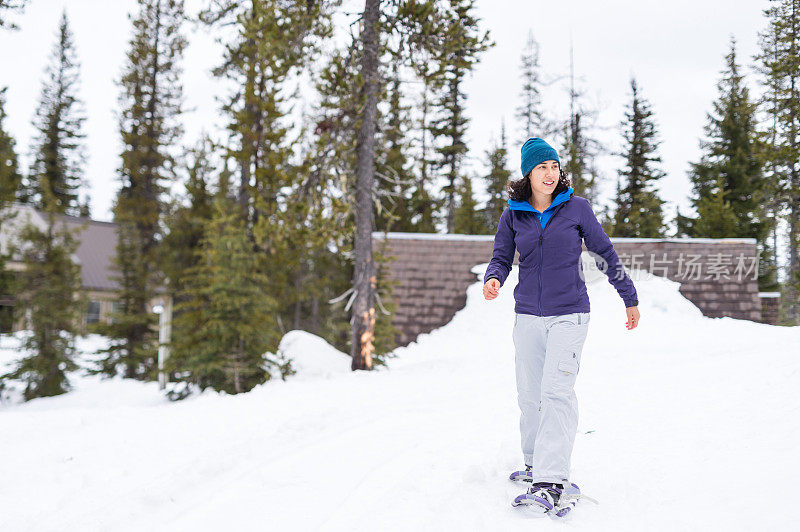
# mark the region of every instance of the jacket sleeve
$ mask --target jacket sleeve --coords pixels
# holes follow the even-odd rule
[[[496,278],[503,285],[512,267],[514,256],[516,250],[514,240],[514,232],[511,222],[511,208],[506,208],[502,214],[499,221],[497,231],[494,240],[493,255],[485,274],[484,279],[485,284],[489,279]]]
[[[607,268],[604,272],[622,299],[626,308],[638,305],[638,296],[633,282],[626,272],[610,240],[597,219],[588,201],[584,200],[585,206],[581,212],[580,231],[588,250],[600,256],[607,263]],[[602,265],[596,261],[597,266],[602,270]]]

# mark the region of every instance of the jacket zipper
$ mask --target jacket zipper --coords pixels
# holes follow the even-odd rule
[[[541,295],[542,289],[542,278],[543,256],[543,235],[544,229],[542,229],[542,233],[540,233],[539,238],[540,257],[539,280],[539,299],[538,297],[539,316],[543,315],[542,314],[542,299]],[[540,228],[541,226],[541,220],[540,222]]]
[[[546,226],[542,227],[540,218],[534,214],[534,216],[539,224],[541,231],[539,237],[540,258],[539,277],[539,295],[538,299],[539,315],[542,316],[542,280],[543,258],[543,235],[546,230]],[[548,223],[552,220],[555,215],[560,209],[558,208],[553,211],[553,213],[548,221]],[[559,206],[564,204],[562,202]]]

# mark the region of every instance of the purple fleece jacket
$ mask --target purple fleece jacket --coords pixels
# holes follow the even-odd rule
[[[568,189],[558,195],[543,214],[524,201],[509,201],[510,206],[501,214],[494,242],[493,255],[484,277],[484,283],[494,277],[503,285],[512,267],[515,250],[519,250],[519,281],[514,290],[516,313],[543,316],[561,315],[578,312],[590,312],[590,304],[585,284],[582,278],[581,243],[582,238],[588,250],[600,256],[607,265],[606,275],[621,297],[626,307],[638,306],[638,296],[632,281],[625,271],[609,239],[595,216],[590,204],[585,198],[573,195],[573,188]],[[596,264],[602,271],[604,265],[597,259]]]

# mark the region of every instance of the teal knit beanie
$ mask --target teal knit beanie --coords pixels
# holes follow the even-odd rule
[[[544,161],[553,160],[557,161],[560,167],[560,161],[556,150],[550,146],[547,142],[540,138],[529,138],[524,144],[521,149],[521,169],[523,177],[527,177],[533,168]]]

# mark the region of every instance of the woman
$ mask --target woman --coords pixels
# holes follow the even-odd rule
[[[509,207],[501,214],[494,242],[493,255],[485,274],[484,296],[488,301],[496,298],[511,269],[515,250],[520,252],[519,281],[514,290],[516,316],[513,331],[518,399],[521,411],[520,428],[525,470],[512,473],[511,479],[533,482],[528,491],[514,500],[514,505],[526,504],[540,512],[563,516],[571,509],[580,495],[577,486],[569,482],[570,459],[577,428],[578,408],[574,385],[579,368],[582,348],[588,331],[590,305],[582,274],[581,239],[585,242],[587,249],[597,255],[598,266],[605,262],[605,273],[623,300],[627,316],[626,329],[635,329],[639,320],[637,292],[587,200],[575,195],[561,166],[556,150],[540,138],[530,138],[522,147],[522,179],[509,184]]]

